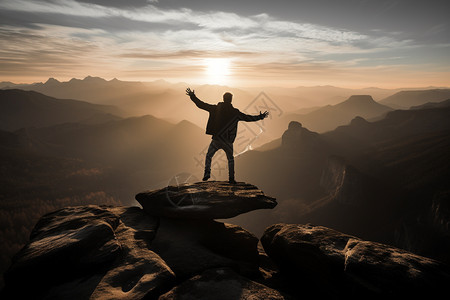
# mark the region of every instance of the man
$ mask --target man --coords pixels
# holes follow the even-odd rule
[[[228,159],[229,179],[229,183],[236,183],[234,175],[234,166],[233,145],[237,132],[237,125],[239,121],[244,121],[249,122],[261,120],[267,117],[269,113],[266,111],[257,115],[248,115],[241,112],[237,109],[233,107],[231,103],[232,99],[232,94],[228,92],[223,95],[223,102],[220,102],[216,105],[206,103],[197,98],[194,91],[187,87],[186,93],[195,104],[198,107],[209,112],[209,117],[206,129],[206,134],[212,135],[212,139],[207,152],[205,162],[205,169],[203,181],[207,181],[210,177],[211,169],[211,160],[215,153],[220,149],[224,150]]]

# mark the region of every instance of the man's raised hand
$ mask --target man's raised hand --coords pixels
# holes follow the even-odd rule
[[[261,119],[267,118],[266,117],[270,114],[268,113],[270,112],[266,111],[263,113],[262,114],[260,110],[260,115]]]
[[[189,86],[186,90],[186,95],[190,96],[194,96],[195,95],[195,91],[190,89]]]

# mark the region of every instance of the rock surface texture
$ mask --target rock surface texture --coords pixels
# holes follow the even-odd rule
[[[352,296],[387,297],[394,296],[398,297],[413,296],[436,296],[445,291],[450,280],[450,271],[449,267],[437,261],[416,255],[411,253],[388,245],[367,241],[321,226],[286,224],[276,224],[267,228],[261,240],[267,254],[273,259],[292,286],[307,283],[312,294],[343,298]],[[305,295],[307,291],[300,292]]]
[[[241,182],[231,185],[225,182],[215,181],[208,181],[191,184],[181,184],[177,186],[169,186],[165,188],[157,190],[143,192],[136,195],[136,200],[141,204],[145,211],[151,215],[162,216],[173,218],[206,219],[220,219],[231,218],[243,213],[258,209],[273,209],[277,204],[276,200],[271,197],[265,196],[263,192],[253,185]]]
[[[5,287],[0,296],[5,299],[155,299],[170,291],[165,297],[179,296],[180,290],[174,288],[184,282],[205,282],[211,286],[199,289],[198,293],[221,287],[225,289],[240,286],[241,296],[232,299],[245,299],[254,292],[264,298],[265,293],[274,299],[283,299],[278,292],[254,281],[262,278],[259,271],[258,238],[239,226],[218,222],[212,219],[231,216],[256,209],[275,207],[276,199],[266,196],[254,186],[242,183],[234,185],[221,182],[207,182],[168,188],[158,191],[138,194],[144,196],[144,203],[156,203],[155,210],[145,204],[144,210],[138,207],[118,207],[96,206],[68,207],[43,216],[36,225],[26,246],[15,255],[12,265],[5,274]],[[179,207],[165,209],[165,190],[176,193],[170,193],[171,198]],[[217,282],[218,278],[227,278],[226,282]],[[185,199],[196,200],[189,204]],[[225,268],[214,273],[217,268]],[[231,290],[228,295],[236,295]]]
[[[114,207],[85,206],[81,207],[68,207],[42,217],[32,232],[29,243],[17,253],[10,268],[5,274],[5,298],[16,299],[90,299],[140,299],[146,296],[157,296],[175,283],[175,274],[159,255],[148,248],[148,244],[155,236],[159,220],[149,216],[137,207]]]
[[[39,220],[31,234],[30,240],[16,255],[10,268],[5,274],[5,286],[0,295],[1,299],[210,299],[218,300],[251,299],[303,299],[311,296],[318,298],[325,296],[335,299],[407,297],[421,295],[429,297],[439,295],[450,281],[449,268],[442,263],[382,244],[366,241],[321,226],[278,224],[268,227],[260,241],[254,235],[241,227],[212,220],[256,209],[276,206],[275,199],[266,196],[254,186],[242,183],[235,185],[220,182],[208,182],[167,188],[176,207],[168,206],[163,190],[142,193],[136,196],[144,204],[144,209],[137,207],[83,206],[64,208],[44,216]],[[192,197],[197,200],[191,203],[183,201]]]
[[[161,300],[208,300],[253,299],[268,299],[273,300],[286,299],[280,292],[241,276],[229,269],[220,268],[222,269],[210,269],[184,282],[159,298]]]

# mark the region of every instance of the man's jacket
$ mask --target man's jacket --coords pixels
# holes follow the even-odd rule
[[[194,94],[190,98],[196,105],[198,107],[209,112],[209,117],[206,129],[206,134],[212,135],[214,140],[215,139],[221,140],[229,143],[233,143],[236,137],[237,131],[237,123],[240,121],[244,121],[248,122],[261,120],[263,115],[248,115],[241,112],[236,108],[233,107],[231,103],[221,102],[216,105],[206,103],[197,98]]]

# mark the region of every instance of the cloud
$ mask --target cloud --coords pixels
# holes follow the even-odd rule
[[[233,57],[249,57],[254,56],[259,54],[254,52],[235,51],[231,51],[215,52],[211,51],[191,50],[180,50],[182,51],[166,52],[156,52],[146,53],[142,51],[135,52],[131,52],[120,54],[119,57],[129,58],[150,59],[186,59],[203,59],[206,57],[210,58]]]
[[[96,4],[102,6],[109,7],[124,8],[128,8],[132,7],[135,8],[144,7],[150,4],[154,3],[158,3],[158,0],[125,0],[127,1],[119,0],[78,0],[78,2],[86,3],[91,4]]]
[[[320,72],[328,72],[350,66],[355,67],[368,65],[367,61],[371,60],[379,65],[388,64],[392,61],[399,62],[391,57],[402,57],[404,52],[416,46],[413,39],[403,39],[401,34],[379,30],[362,33],[357,31],[277,18],[266,13],[243,15],[234,12],[216,11],[196,11],[185,8],[161,8],[156,1],[136,0],[132,1],[104,0],[85,1],[63,0],[17,0],[0,2],[0,64],[2,76],[27,71],[37,74],[41,71],[47,73],[56,72],[60,65],[67,71],[82,72],[83,68],[93,68],[111,73],[120,72],[128,74],[159,73],[166,68],[171,77],[188,69],[202,70],[201,63],[205,57],[227,57],[231,59],[236,70],[243,73],[249,71],[284,74],[296,76]],[[443,31],[442,27],[436,27],[435,31]]]
[[[38,1],[20,0],[16,0],[14,1],[6,1],[0,2],[0,8],[11,11],[21,11],[37,13],[48,13],[70,15],[74,15],[92,17],[100,17],[105,16],[110,9],[106,7],[96,5],[79,3],[79,2],[71,0],[48,1],[36,0]]]
[[[0,29],[0,74],[4,76],[22,74],[51,74],[55,69],[76,71],[87,67],[94,64],[99,55],[98,47],[94,44],[85,40],[70,38],[70,40],[66,37],[68,29],[41,25],[39,30],[31,29],[24,29],[20,30],[4,27]],[[42,29],[51,34],[43,34]],[[93,34],[90,30],[88,34]]]

